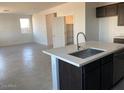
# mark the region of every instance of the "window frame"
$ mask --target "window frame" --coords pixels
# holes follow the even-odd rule
[[[19,19],[20,25],[20,29],[22,34],[26,34],[31,33],[31,19],[26,17],[27,18],[23,17],[25,18],[22,17],[20,18]],[[24,19],[28,20],[27,24],[28,23],[27,27],[23,27],[24,24],[20,21],[22,20],[26,20]],[[22,24],[23,24],[23,25],[22,26]]]

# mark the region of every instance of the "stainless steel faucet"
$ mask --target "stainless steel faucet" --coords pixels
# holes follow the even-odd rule
[[[86,42],[87,40],[86,36],[83,32],[79,32],[77,35],[77,49],[79,50],[81,46],[79,46],[79,42],[78,37],[81,33],[84,37]]]

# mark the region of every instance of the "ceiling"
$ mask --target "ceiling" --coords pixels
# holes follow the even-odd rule
[[[0,13],[7,13],[20,14],[31,15],[40,11],[42,11],[46,9],[54,7],[58,5],[62,4],[64,3],[56,2],[23,2],[25,3],[21,2],[16,3],[18,2],[13,3],[15,2],[7,3],[9,2],[3,3],[1,1],[0,6]]]

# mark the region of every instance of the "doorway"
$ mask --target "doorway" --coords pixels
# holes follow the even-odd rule
[[[73,24],[74,26],[73,21],[73,16],[62,16],[58,17],[57,18],[56,13],[52,13],[54,14],[50,14],[46,15],[46,22],[47,34],[48,46],[51,48],[63,47],[67,45],[74,44],[73,33]]]
[[[66,45],[74,44],[73,31],[73,16],[65,16],[65,28],[66,26],[65,31],[66,29],[65,33],[66,39],[65,42],[66,40]]]

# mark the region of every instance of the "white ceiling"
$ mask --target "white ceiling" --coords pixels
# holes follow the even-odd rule
[[[27,2],[21,3],[23,2],[13,3],[14,2],[8,3],[9,2],[3,3],[1,1],[0,6],[0,13],[8,13],[19,14],[32,15],[34,13],[38,13],[36,12],[42,11],[46,9],[54,7],[58,5],[62,4],[64,3],[56,2],[29,2],[25,3]],[[8,11],[3,11],[5,10],[10,10]]]

